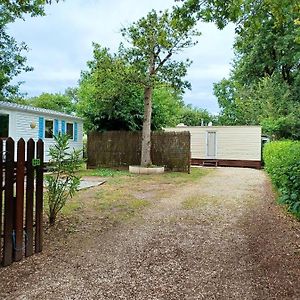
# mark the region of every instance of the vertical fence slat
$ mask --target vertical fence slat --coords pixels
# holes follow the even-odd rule
[[[3,266],[7,266],[11,264],[13,260],[13,243],[12,239],[13,225],[13,202],[14,168],[14,142],[10,137],[6,141],[6,152],[5,173],[5,196],[4,219],[4,238],[3,253],[4,251],[3,258]]]
[[[34,182],[34,168],[32,164],[32,161],[34,157],[35,145],[33,139],[30,139],[27,143],[27,154],[26,177],[26,211],[25,215],[26,215],[25,219],[26,241],[25,256],[27,257],[32,255],[33,253],[33,216]]]
[[[0,264],[2,264],[2,227],[3,209],[2,211],[3,203],[3,165],[3,159],[4,155],[3,150],[3,142],[0,138]]]
[[[37,143],[37,158],[40,159],[40,164],[36,169],[36,218],[35,243],[35,252],[41,252],[43,247],[42,233],[43,211],[43,174],[44,162],[43,164],[44,158],[44,146],[43,142],[40,138]]]
[[[16,180],[16,196],[15,229],[15,253],[14,260],[17,261],[21,260],[23,255],[23,230],[24,208],[24,186],[25,152],[25,141],[21,138],[17,144],[17,157]]]

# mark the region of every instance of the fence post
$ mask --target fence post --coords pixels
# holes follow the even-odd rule
[[[25,222],[26,234],[26,241],[25,256],[27,257],[32,255],[33,253],[33,210],[34,188],[34,168],[32,164],[32,161],[34,158],[35,143],[33,139],[29,139],[27,143],[27,152],[26,179],[27,177],[26,186],[26,214],[25,212],[26,218]]]
[[[41,252],[43,247],[42,233],[43,211],[43,176],[44,160],[43,162],[44,156],[44,146],[43,142],[40,138],[37,143],[37,157],[40,161],[40,165],[36,167],[36,218],[35,222],[36,226],[35,235],[35,252]]]
[[[5,178],[5,196],[4,229],[4,238],[3,253],[4,251],[3,260],[3,266],[7,266],[11,264],[13,260],[13,244],[12,240],[13,226],[13,201],[14,169],[14,142],[12,138],[8,138],[6,141],[6,147]]]
[[[15,217],[16,215],[15,222],[15,230],[14,251],[15,255],[14,256],[14,260],[17,261],[21,260],[23,255],[23,229],[24,207],[24,180],[25,158],[25,141],[21,138],[17,144],[17,157],[16,180],[16,196]]]

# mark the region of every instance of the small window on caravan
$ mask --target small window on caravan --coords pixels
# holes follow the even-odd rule
[[[67,123],[67,129],[66,127],[67,131],[67,135],[70,137],[68,138],[73,140],[74,136],[73,123]]]
[[[7,114],[0,114],[0,138],[7,138],[9,134],[9,115]]]
[[[53,120],[45,120],[45,138],[53,138]]]

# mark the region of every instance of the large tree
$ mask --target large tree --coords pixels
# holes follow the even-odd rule
[[[215,85],[215,92],[218,98],[221,109],[221,118],[225,123],[240,124],[261,124],[265,132],[277,138],[290,138],[299,139],[300,118],[300,45],[297,41],[299,27],[295,21],[299,15],[294,2],[260,1],[260,5],[253,5],[254,8],[244,15],[244,21],[237,26],[237,34],[234,46],[236,56],[230,78]]]
[[[51,1],[41,0],[33,0],[11,1],[1,1],[0,8],[0,100],[11,100],[18,95],[18,92],[20,83],[12,85],[11,80],[23,71],[27,72],[33,69],[27,66],[26,65],[26,58],[23,53],[28,50],[25,43],[19,43],[11,36],[7,33],[7,25],[13,22],[18,18],[24,18],[24,14],[30,14],[31,16],[44,15],[44,7],[46,3],[51,3]]]
[[[143,119],[143,90],[140,84],[136,80],[136,69],[128,62],[124,56],[124,49],[122,45],[117,53],[113,53],[97,44],[94,44],[93,59],[88,62],[88,70],[82,73],[77,94],[78,100],[77,109],[79,113],[85,120],[85,125],[87,130],[129,130],[133,131],[142,129]],[[153,95],[153,108],[152,129],[157,130],[163,127],[176,125],[179,121],[181,110],[184,106],[181,92],[169,86],[160,83],[156,85]]]
[[[186,75],[187,67],[190,63],[188,60],[184,62],[171,59],[175,54],[195,44],[192,38],[200,34],[194,28],[195,23],[189,23],[182,20],[179,14],[175,14],[167,10],[158,13],[153,10],[147,16],[142,18],[128,27],[122,29],[123,35],[131,46],[126,52],[127,58],[130,63],[135,69],[135,80],[144,88],[144,111],[142,137],[141,166],[148,166],[152,164],[150,155],[151,145],[151,130],[152,100],[153,90],[158,82],[170,85],[179,90],[182,90],[189,86],[187,82],[181,79]]]
[[[300,110],[299,106],[300,92],[300,28],[299,23],[300,5],[298,0],[232,0],[228,1],[212,0],[187,0],[180,11],[189,22],[199,20],[214,22],[222,29],[230,20],[236,23],[236,37],[234,45],[235,57],[231,74],[228,79],[224,79],[213,88],[218,99],[221,110],[220,121],[224,124],[263,124],[264,131],[272,135],[276,138],[300,138]]]

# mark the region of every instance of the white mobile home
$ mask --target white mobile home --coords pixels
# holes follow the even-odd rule
[[[180,126],[173,128],[166,128],[165,131],[189,131],[191,136],[191,163],[197,165],[208,165],[227,166],[246,167],[261,168],[261,126]]]
[[[53,136],[59,133],[68,134],[70,137],[70,142],[69,144],[71,149],[83,149],[83,121],[81,118],[63,113],[41,108],[39,108],[0,101],[0,139],[4,139],[8,137],[12,137],[16,141],[22,138],[26,141],[32,138],[36,141],[41,138],[44,141],[45,153],[44,161],[49,162],[49,154],[48,156],[49,147],[54,144],[54,140]]]

